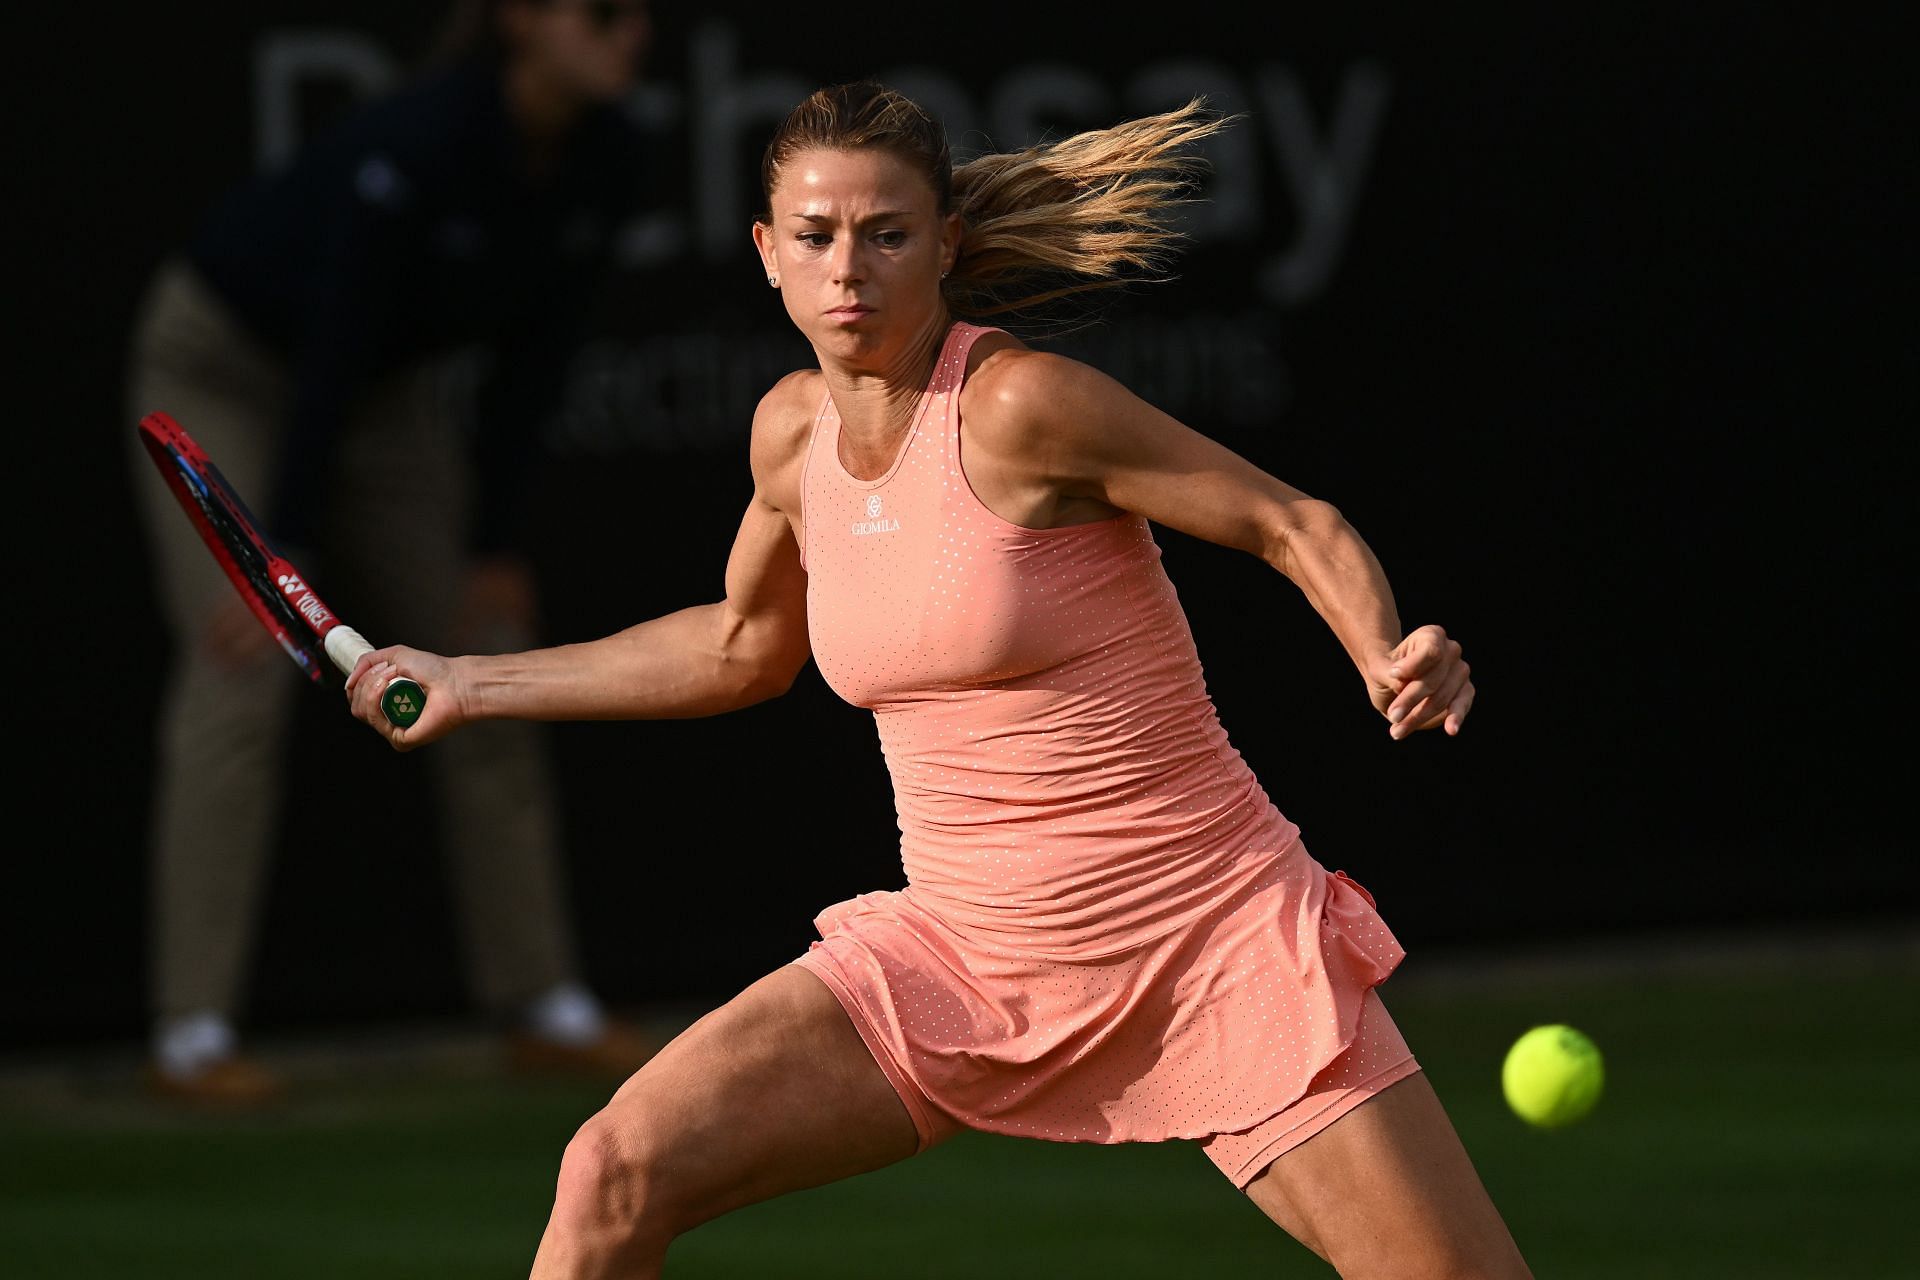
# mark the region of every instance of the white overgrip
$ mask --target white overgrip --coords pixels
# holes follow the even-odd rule
[[[356,630],[344,624],[338,624],[326,632],[323,642],[327,654],[343,673],[350,674],[362,655],[371,651],[374,647]]]

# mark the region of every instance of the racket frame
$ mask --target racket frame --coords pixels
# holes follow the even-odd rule
[[[343,674],[351,673],[360,656],[374,648],[358,631],[342,622],[297,568],[273,548],[250,509],[202,448],[171,415],[156,411],[141,419],[138,433],[160,474],[250,611],[312,682],[321,683],[329,662]],[[425,693],[415,681],[401,677],[389,682],[380,699],[388,720],[400,728],[412,724],[424,708]]]

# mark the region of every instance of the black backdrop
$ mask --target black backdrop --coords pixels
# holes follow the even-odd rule
[[[633,103],[658,143],[659,208],[637,225],[564,409],[548,427],[538,552],[552,637],[581,640],[718,593],[728,539],[748,491],[744,426],[759,391],[806,356],[761,280],[747,238],[757,152],[775,114],[812,84],[879,72],[941,109],[963,151],[1101,124],[1201,92],[1248,117],[1225,143],[1179,277],[1120,304],[1107,325],[1064,344],[1292,483],[1339,504],[1387,564],[1408,624],[1437,620],[1465,642],[1482,694],[1467,733],[1391,744],[1330,635],[1292,588],[1246,557],[1160,530],[1229,733],[1322,860],[1366,882],[1413,951],[1713,926],[1783,931],[1913,919],[1920,894],[1902,819],[1907,634],[1889,615],[1911,588],[1904,441],[1914,422],[1908,234],[1913,105],[1896,41],[1863,11],[1808,26],[1782,8],[1608,4],[1210,15],[1203,24],[1075,6],[1025,6],[995,29],[966,30],[951,7],[877,12],[862,26],[770,7],[687,14],[662,0],[648,84]],[[42,1046],[137,1037],[144,1025],[146,872],[141,849],[162,645],[123,470],[120,357],[144,276],[222,187],[424,51],[433,14],[368,3],[261,2],[37,11],[17,40],[7,221],[14,485],[16,752],[0,1046]],[[587,973],[623,1004],[716,1000],[805,947],[815,909],[900,879],[886,778],[869,717],[836,701],[810,667],[788,698],[714,721],[554,726]],[[248,1021],[263,1028],[447,1014],[465,1006],[422,761],[393,755],[318,692],[304,707],[284,844],[272,880]]]

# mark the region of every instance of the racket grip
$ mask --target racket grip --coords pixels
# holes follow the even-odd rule
[[[397,676],[388,683],[381,695],[382,709],[390,723],[400,728],[408,727],[415,722],[423,711],[426,698],[425,690],[412,679]],[[327,632],[323,642],[329,656],[343,673],[351,673],[361,656],[372,651],[373,647],[357,630],[343,624],[337,624]]]

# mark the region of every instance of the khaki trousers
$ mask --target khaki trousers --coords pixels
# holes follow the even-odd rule
[[[239,1004],[270,853],[278,834],[294,699],[314,694],[289,660],[272,660],[239,671],[210,659],[200,638],[215,607],[231,604],[235,592],[136,439],[132,424],[151,410],[169,412],[200,443],[244,500],[259,509],[268,499],[292,388],[284,364],[250,335],[191,268],[175,260],[157,272],[142,303],[132,344],[127,424],[133,472],[172,642],[158,729],[152,840],[152,1000],[160,1018],[210,1010],[232,1018]],[[462,538],[472,493],[470,464],[452,416],[443,411],[436,369],[424,368],[391,378],[362,398],[336,451],[315,565],[302,564],[328,601],[369,637],[447,652],[466,560]],[[424,752],[440,814],[472,992],[484,1009],[501,1015],[555,983],[573,978],[577,965],[566,917],[556,803],[543,725],[502,721],[472,725]],[[527,648],[530,636],[497,636],[459,650]]]

